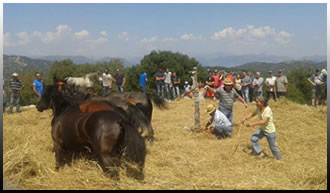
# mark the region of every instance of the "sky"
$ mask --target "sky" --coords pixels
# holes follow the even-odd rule
[[[154,50],[178,52],[192,56],[209,56],[221,53],[227,55],[261,54],[282,56],[297,57],[327,54],[327,5],[323,3],[287,3],[281,4],[249,3],[245,4],[239,3],[232,4],[226,3],[189,3],[170,4],[126,3],[122,4],[116,3],[87,4],[83,3],[60,4],[42,3],[27,4],[21,3],[3,3],[3,41],[4,54],[32,56],[63,55],[85,56],[95,58],[108,56],[113,57],[122,57],[127,59],[144,56]]]

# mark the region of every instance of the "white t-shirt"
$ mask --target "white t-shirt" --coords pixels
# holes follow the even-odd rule
[[[171,82],[171,77],[172,73],[170,72],[166,73],[168,72],[163,73],[165,74],[165,78],[164,82],[168,84],[172,83]]]
[[[259,114],[258,115],[259,120],[263,120],[266,117],[270,118],[269,119],[268,123],[266,124],[268,125],[264,125],[260,127],[263,130],[268,133],[272,133],[276,131],[275,126],[273,122],[273,114],[271,109],[268,105],[264,110],[264,111],[262,114],[258,108],[256,109],[255,113]]]
[[[221,112],[221,111],[217,110],[216,111],[212,120],[213,120],[213,126],[216,127],[216,125],[222,125],[228,127],[232,125],[228,118]]]
[[[268,79],[267,77],[265,83],[267,83],[272,86],[274,86],[275,85],[276,77],[272,76],[272,78],[268,77]],[[267,91],[273,92],[273,87],[267,87]]]
[[[110,82],[112,78],[113,77],[109,74],[102,73],[104,74],[102,75],[103,81],[103,86],[106,87],[110,86]]]

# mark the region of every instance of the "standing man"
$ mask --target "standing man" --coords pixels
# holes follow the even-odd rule
[[[24,86],[22,82],[18,79],[18,75],[17,73],[13,73],[12,78],[9,83],[10,101],[10,106],[9,113],[11,114],[13,113],[13,109],[14,103],[16,106],[16,112],[18,113],[20,112],[19,107],[20,109],[20,96]]]
[[[287,91],[288,87],[288,81],[286,76],[284,76],[282,70],[279,70],[278,74],[278,78],[277,76],[275,83],[276,87],[277,97],[286,96]]]
[[[109,70],[107,69],[106,68],[105,73],[102,74],[103,82],[103,96],[104,96],[108,95],[110,91],[112,88],[112,77],[109,73]]]
[[[254,87],[253,83],[255,78],[254,78],[252,73],[250,72],[248,72],[248,75],[251,79],[251,84],[249,86],[249,101],[252,102],[253,102],[255,96],[254,95]]]
[[[244,69],[243,71],[243,77],[241,81],[242,88],[241,91],[242,89],[242,94],[245,102],[247,103],[251,102],[249,100],[249,90],[251,83],[252,85],[252,81],[250,77],[251,76],[248,76],[246,71]]]
[[[264,81],[262,77],[260,77],[260,72],[256,72],[256,76],[253,81],[253,83],[254,93],[255,97],[262,96],[263,94],[262,90],[263,82]]]
[[[220,75],[218,74],[218,70],[216,69],[215,68],[214,73],[212,77],[214,78],[214,87],[215,89],[219,88],[220,84],[220,80],[218,79],[220,79]]]
[[[320,72],[319,69],[316,69],[315,74],[313,74],[310,78],[306,79],[313,85],[312,92],[312,105],[316,107],[319,105],[319,101],[321,96],[321,88],[322,90],[321,84],[323,83],[320,76]]]
[[[124,87],[126,80],[123,74],[120,73],[120,69],[118,69],[120,68],[116,69],[116,74],[112,80],[113,81],[115,82],[117,86],[117,90],[120,92],[124,92]]]
[[[165,75],[162,71],[162,68],[160,68],[158,73],[156,75],[156,80],[157,92],[158,96],[162,98],[163,100],[164,85]]]
[[[140,84],[141,90],[145,95],[146,93],[145,94],[146,91],[146,85],[148,80],[147,77],[147,73],[145,72],[143,73],[141,73],[140,78]]]
[[[173,73],[169,72],[168,68],[166,68],[166,72],[164,73],[165,75],[165,82],[164,80],[167,94],[167,98],[169,102],[171,99],[171,93],[170,93],[172,89],[171,78],[172,74]]]
[[[215,81],[212,75],[212,71],[209,71],[208,73],[208,77],[205,83],[206,83],[206,85],[212,88],[214,88],[214,85]],[[214,95],[215,97],[215,92],[211,92],[210,90],[207,90],[206,93],[207,98],[209,99],[213,99]]]
[[[327,73],[326,69],[324,69],[321,71],[322,79],[324,84],[325,90],[325,105],[327,105]]]
[[[271,94],[273,96],[273,100],[276,101],[276,89],[275,85],[276,77],[273,76],[273,72],[271,71],[269,71],[269,76],[270,77],[266,78],[265,84],[267,88],[266,89],[267,93],[266,100],[268,101],[270,97]]]
[[[233,104],[236,100],[238,98],[244,105],[247,109],[247,105],[243,99],[236,91],[233,87],[233,83],[230,78],[226,78],[224,82],[224,87],[222,88],[215,89],[209,86],[206,86],[207,90],[213,93],[218,93],[219,95],[219,110],[228,118],[232,125],[233,125]]]
[[[43,85],[43,80],[41,78],[41,74],[39,73],[37,73],[35,74],[36,78],[33,82],[32,87],[33,85],[33,90],[37,97],[38,102],[39,101],[43,92],[44,84]]]
[[[179,87],[180,83],[180,79],[176,74],[176,72],[173,72],[172,78],[173,90],[173,98],[175,99],[180,96],[180,92]]]

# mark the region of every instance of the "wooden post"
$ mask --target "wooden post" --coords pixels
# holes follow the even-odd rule
[[[200,111],[199,92],[199,88],[197,76],[197,67],[194,67],[193,74],[193,81],[194,93],[195,109],[195,113],[194,130],[196,132],[200,132]]]

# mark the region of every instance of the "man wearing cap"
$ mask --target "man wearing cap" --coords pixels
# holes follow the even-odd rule
[[[209,71],[208,74],[208,76],[205,82],[206,84],[207,85],[212,88],[214,88],[215,79],[214,79],[212,75],[212,71]],[[214,95],[214,93],[213,93],[208,90],[207,89],[206,95],[208,99],[213,99]]]
[[[271,71],[269,71],[269,77],[265,79],[267,80],[265,81],[266,89],[266,94],[267,92],[266,98],[268,102],[269,99],[271,94],[273,97],[274,101],[276,101],[276,89],[275,85],[276,77],[273,76],[273,72]]]
[[[32,87],[33,85],[33,90],[37,97],[38,102],[39,101],[43,92],[44,84],[43,85],[43,80],[41,78],[41,74],[39,73],[37,73],[35,74],[36,78],[33,82]]]
[[[217,93],[219,96],[219,109],[229,120],[233,125],[233,114],[232,112],[233,108],[233,104],[237,98],[244,104],[247,109],[247,105],[243,99],[236,91],[233,87],[232,88],[233,83],[230,78],[226,78],[224,82],[224,86],[223,88],[213,89],[212,87],[208,86],[204,87],[207,89],[211,92],[213,93]]]
[[[9,112],[10,114],[14,112],[13,111],[14,104],[16,104],[16,112],[20,112],[19,107],[20,109],[20,96],[24,85],[23,84],[18,78],[18,74],[17,73],[13,73],[12,77],[14,77],[9,81],[9,85],[10,101],[10,105]]]
[[[232,134],[233,125],[223,113],[214,107],[215,106],[211,104],[207,106],[207,111],[206,111],[211,117],[211,119],[207,122],[205,127],[204,130],[209,130],[210,135],[211,134],[213,134],[218,138],[225,138]]]
[[[275,83],[276,87],[276,94],[278,98],[282,96],[286,96],[287,91],[288,87],[288,81],[286,76],[284,76],[282,70],[279,70],[278,74],[278,78],[277,76]]]
[[[313,85],[312,92],[312,105],[316,107],[319,105],[319,101],[321,96],[321,86],[323,83],[323,82],[320,76],[320,72],[319,69],[316,69],[315,74],[314,74],[310,77],[307,80]]]

